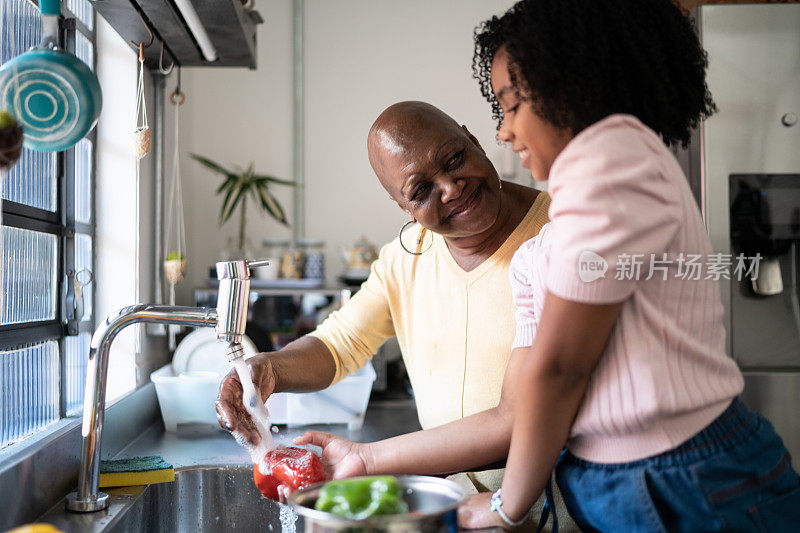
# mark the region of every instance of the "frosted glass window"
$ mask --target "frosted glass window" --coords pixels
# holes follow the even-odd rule
[[[93,30],[93,21],[92,12],[93,10],[88,0],[67,0],[67,7],[89,30]]]
[[[41,39],[41,23],[40,16],[37,6],[26,0],[3,0],[4,9],[0,10],[0,20],[3,30],[0,40],[0,57],[3,63],[39,43]]]
[[[13,443],[59,419],[59,350],[58,343],[53,341],[46,342],[17,349],[0,351],[0,447]]]
[[[64,345],[65,353],[64,366],[64,373],[66,412],[69,417],[78,414],[82,411],[87,362],[90,348],[91,334],[86,332],[73,337],[66,337]]]
[[[50,320],[56,319],[57,255],[57,239],[55,235],[28,230],[2,226],[0,230],[3,241],[2,289],[4,295],[0,309],[0,325]]]
[[[22,156],[15,166],[3,177],[3,199],[54,212],[57,206],[56,193],[56,154],[39,152],[23,149]],[[4,9],[0,11],[0,26],[3,30],[0,34],[0,62],[4,63],[39,43],[41,36],[40,16],[36,6],[25,0],[1,0],[4,4]]]
[[[78,272],[84,269],[92,271],[92,241],[91,236],[83,234],[75,234],[75,271]],[[92,316],[93,282],[83,287],[84,312],[82,320],[87,320]],[[84,281],[86,274],[81,274],[80,278]]]
[[[90,40],[86,38],[82,33],[76,31],[76,56],[84,62],[90,69],[94,70],[94,47]]]
[[[23,148],[22,154],[19,161],[3,177],[3,199],[12,201],[52,212],[56,212],[56,153],[50,153],[38,152]]]
[[[87,139],[82,139],[75,145],[75,214],[77,221],[87,224],[91,222],[92,206],[92,192],[91,185],[93,153],[93,143]]]

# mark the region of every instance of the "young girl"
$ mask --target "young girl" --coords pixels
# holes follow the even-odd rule
[[[689,268],[688,258],[699,254],[706,262],[714,252],[687,182],[666,144],[688,143],[691,129],[715,110],[705,83],[706,57],[688,20],[669,0],[522,0],[501,17],[485,22],[476,33],[475,74],[500,126],[498,138],[511,144],[536,180],[550,180],[550,224],[516,253],[510,272],[517,308],[517,334],[500,407],[439,428],[370,445],[356,445],[319,434],[306,436],[300,441],[322,443],[336,475],[379,472],[433,472],[471,468],[507,450],[507,467],[500,492],[472,497],[460,510],[460,522],[464,527],[512,526],[522,519],[547,485],[553,467],[570,514],[584,531],[796,531],[800,526],[800,482],[781,441],[767,420],[738,401],[744,382],[735,362],[726,353],[718,282]],[[510,448],[499,437],[476,438],[485,427],[501,432],[511,427]]]
[[[800,527],[800,483],[784,446],[767,421],[735,399],[743,388],[742,375],[726,352],[718,282],[706,274],[687,275],[686,258],[698,254],[707,262],[714,252],[687,182],[665,143],[688,142],[691,128],[715,109],[705,83],[706,58],[688,20],[669,0],[526,0],[515,5],[504,17],[486,22],[476,36],[476,76],[500,123],[499,138],[510,143],[537,180],[550,179],[551,223],[517,252],[511,268],[511,281],[518,307],[516,346],[529,347],[515,404],[513,434],[502,491],[494,501],[511,521],[522,516],[543,485],[565,442],[568,447],[557,462],[556,477],[571,515],[583,530],[780,530]]]

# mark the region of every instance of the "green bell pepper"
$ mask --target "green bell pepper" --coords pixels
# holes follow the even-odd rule
[[[358,520],[377,515],[396,514],[404,514],[409,512],[408,506],[403,498],[403,490],[397,479],[391,476],[376,476],[360,478],[331,481],[325,484],[320,491],[315,507],[318,510],[326,511],[341,517]]]

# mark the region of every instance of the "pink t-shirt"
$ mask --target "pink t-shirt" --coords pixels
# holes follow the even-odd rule
[[[692,193],[679,165],[658,136],[632,115],[612,115],[579,133],[565,148],[552,165],[550,177],[550,221],[535,238],[522,245],[511,262],[509,274],[516,306],[517,333],[513,347],[531,346],[547,290],[566,300],[591,304],[624,303],[605,350],[593,374],[571,431],[567,446],[577,456],[593,462],[614,463],[634,461],[672,449],[689,439],[716,418],[743,389],[743,379],[736,363],[726,354],[723,315],[717,275],[705,268],[714,253]]]

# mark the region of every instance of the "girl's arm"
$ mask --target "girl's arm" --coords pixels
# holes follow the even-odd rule
[[[323,459],[333,470],[334,477],[347,477],[357,475],[392,474],[437,474],[457,472],[481,467],[506,458],[509,450],[513,416],[513,402],[516,396],[516,375],[522,370],[525,355],[525,349],[514,349],[511,354],[504,378],[501,398],[497,407],[437,427],[367,444],[352,443],[326,433],[308,432],[294,440],[296,444],[314,444],[323,448]]]
[[[517,393],[514,404],[513,432],[503,485],[503,510],[513,521],[525,515],[543,491],[552,470],[565,444],[591,375],[601,356],[623,304],[593,305],[568,301],[548,293],[546,299],[534,345],[526,350],[515,387]],[[462,525],[476,527],[482,524],[471,522],[468,518]],[[482,512],[468,512],[461,514],[477,518]]]

